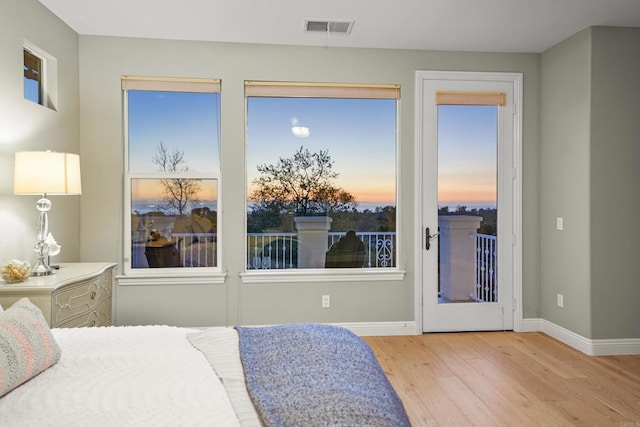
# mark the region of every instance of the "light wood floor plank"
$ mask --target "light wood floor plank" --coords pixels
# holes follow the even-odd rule
[[[576,425],[630,427],[640,426],[640,355],[599,357],[588,356],[542,333],[485,332],[481,333],[443,333],[401,337],[365,337],[402,400],[414,426],[464,425],[509,426],[515,425],[570,426]]]

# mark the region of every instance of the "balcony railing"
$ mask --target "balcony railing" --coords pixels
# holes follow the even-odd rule
[[[277,270],[298,268],[298,233],[247,233],[247,270]],[[497,236],[474,233],[473,237],[475,252],[473,256],[474,276],[473,293],[468,297],[479,302],[498,302],[497,287]],[[173,233],[168,248],[173,248],[175,266],[186,267],[216,267],[217,253],[216,233]],[[396,232],[361,232],[355,234],[364,242],[366,254],[364,268],[392,268],[396,266]],[[327,245],[328,249],[346,233],[332,232],[327,234]],[[133,264],[138,267],[148,267],[141,259]],[[140,249],[144,251],[144,243]],[[135,260],[137,251],[133,255]],[[144,252],[137,254],[144,256]]]
[[[395,267],[396,232],[356,232],[356,235],[364,242],[366,250],[365,264],[365,268],[390,268]],[[345,233],[333,232],[329,234],[329,248],[338,241]]]
[[[216,233],[172,233],[172,237],[176,242],[175,246],[177,247],[180,266],[185,267],[212,267],[216,266],[216,252],[217,248]]]
[[[247,270],[268,269],[297,269],[298,255],[298,233],[248,233],[247,256]],[[364,242],[366,250],[365,268],[395,268],[396,232],[361,232],[355,234]],[[341,232],[330,232],[328,236],[328,248],[346,234]]]
[[[292,269],[297,268],[297,252],[298,248],[297,239],[297,233],[248,233],[247,238],[248,242],[247,247],[247,270],[266,269]]]
[[[476,254],[474,262],[475,282],[474,294],[470,297],[479,302],[498,302],[497,287],[497,240],[495,235],[475,234],[474,238]]]

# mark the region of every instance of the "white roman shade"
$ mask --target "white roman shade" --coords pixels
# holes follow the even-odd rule
[[[435,99],[436,105],[487,105],[502,106],[506,105],[506,94],[503,92],[474,92],[452,91],[438,91],[435,95]]]
[[[220,79],[195,78],[166,77],[131,76],[121,76],[122,90],[147,90],[173,92],[187,92],[210,93],[220,93],[221,87]]]
[[[400,84],[361,84],[339,83],[320,83],[286,82],[245,81],[245,97],[303,97],[326,98],[383,99],[400,99]]]

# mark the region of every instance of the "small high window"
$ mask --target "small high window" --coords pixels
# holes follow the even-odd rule
[[[53,110],[57,110],[57,60],[52,56],[38,47],[29,42],[25,41],[23,45],[23,53],[24,61],[23,65],[24,75],[23,79],[24,95],[24,99],[28,100]]]
[[[43,96],[42,95],[42,80],[43,60],[39,57],[28,50],[24,48],[24,98],[31,101],[42,105]]]

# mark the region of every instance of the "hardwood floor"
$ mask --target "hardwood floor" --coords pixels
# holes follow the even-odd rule
[[[542,333],[484,332],[480,333],[443,333],[396,337],[363,337],[373,350],[392,384],[402,399],[414,427],[436,425],[470,426],[474,425],[593,426],[640,427],[640,356],[588,356]]]

